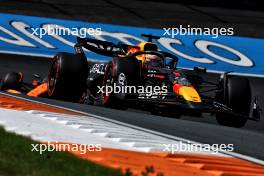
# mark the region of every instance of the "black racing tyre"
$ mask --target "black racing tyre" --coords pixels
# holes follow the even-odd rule
[[[69,53],[65,53],[63,52],[55,55],[52,61],[49,74],[48,77],[48,96],[55,99],[63,100],[67,101],[78,102],[82,96],[85,91],[86,87],[86,82],[88,75],[88,64],[86,58],[81,55]]]
[[[123,73],[126,75],[127,80],[127,84],[130,85],[136,85],[138,82],[140,78],[141,72],[141,66],[138,60],[129,58],[114,58],[111,63],[113,68],[113,75],[116,79],[118,76],[118,74]]]
[[[136,59],[132,60],[128,58],[114,58],[107,66],[105,72],[101,85],[105,87],[110,86],[114,87],[114,84],[118,86],[124,86],[131,85],[136,86],[138,81],[139,81],[141,70],[140,64]],[[124,92],[116,93],[112,92],[107,95],[106,93],[102,93],[101,96],[102,105],[108,107],[118,109],[123,109],[121,110],[127,109],[126,95]]]
[[[12,72],[8,72],[10,73],[7,73],[2,81],[2,84],[0,89],[3,91],[10,89],[19,90],[21,89],[22,84],[23,80],[23,76],[22,73]]]
[[[251,103],[251,89],[249,81],[247,78],[231,76],[226,78],[226,85],[223,87],[227,90],[225,90],[225,96],[224,94],[221,96],[224,103],[228,106],[234,110],[232,111],[242,114],[246,116],[249,116]],[[234,127],[238,128],[243,127],[246,123],[248,119],[240,116],[230,115],[232,114],[217,113],[216,115],[216,119],[219,124],[226,126]]]

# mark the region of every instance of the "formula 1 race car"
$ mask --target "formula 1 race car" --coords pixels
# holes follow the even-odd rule
[[[75,54],[62,52],[55,55],[52,61],[48,77],[43,80],[36,74],[32,85],[23,82],[23,74],[19,73],[11,72],[6,75],[2,82],[1,90],[12,93],[22,93],[32,96],[36,96],[47,97],[62,100],[103,106],[120,109],[125,109],[132,106],[150,111],[152,114],[176,117],[186,114],[196,116],[201,116],[204,112],[214,114],[219,124],[227,126],[237,127],[241,127],[245,125],[248,119],[258,121],[260,118],[260,109],[257,103],[257,98],[252,99],[251,92],[251,88],[247,78],[230,75],[229,72],[222,74],[217,82],[210,82],[202,78],[199,73],[206,74],[206,69],[197,67],[191,70],[177,68],[178,58],[172,54],[159,50],[156,44],[151,40],[160,38],[152,35],[141,35],[148,38],[148,42],[142,42],[135,46],[120,43],[116,44],[111,42],[87,38],[81,38],[77,37],[77,42],[75,46]],[[84,53],[83,48],[87,49],[98,54],[112,58],[110,62],[94,62],[88,61]],[[213,92],[209,97],[207,92]]]

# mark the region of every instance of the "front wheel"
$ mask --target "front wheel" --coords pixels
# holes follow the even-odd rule
[[[19,73],[15,72],[10,72],[6,74],[2,82],[2,84],[0,88],[1,91],[5,91],[9,89],[12,89],[20,91],[21,87],[23,83],[23,75],[20,71]]]
[[[237,77],[233,76],[235,77],[228,77],[226,78],[226,82],[223,88],[225,89],[225,93],[222,93],[218,98],[222,99],[222,102],[232,109],[235,112],[241,114],[245,116],[249,116],[251,103],[251,91],[250,84],[247,78]],[[239,128],[244,126],[247,122],[248,119],[244,117],[230,114],[222,113],[217,113],[216,115],[216,119],[219,124],[226,126],[235,127]]]

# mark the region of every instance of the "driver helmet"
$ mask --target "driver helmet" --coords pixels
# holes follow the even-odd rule
[[[163,62],[162,58],[159,57],[159,56],[151,54],[145,54],[144,65],[150,66],[153,67],[161,67],[163,66]]]

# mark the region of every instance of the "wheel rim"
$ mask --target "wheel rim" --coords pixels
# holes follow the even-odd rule
[[[48,95],[50,96],[54,95],[55,90],[57,82],[59,75],[59,61],[56,57],[54,62],[53,60],[49,73],[48,80]]]
[[[113,81],[113,77],[112,73],[113,73],[112,65],[109,65],[106,70],[103,81],[102,86],[111,86]],[[108,95],[104,92],[102,92],[101,95],[103,99],[103,104],[105,105],[108,101],[110,97],[111,93],[108,94]]]
[[[126,75],[124,73],[120,73],[118,76],[118,84],[122,86],[126,86],[127,82]]]

